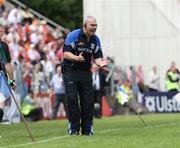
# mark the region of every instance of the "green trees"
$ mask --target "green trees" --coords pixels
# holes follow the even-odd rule
[[[82,23],[83,11],[83,0],[19,0],[23,3],[36,11],[49,18],[50,19],[66,28],[72,29],[79,28],[79,25],[80,27]]]

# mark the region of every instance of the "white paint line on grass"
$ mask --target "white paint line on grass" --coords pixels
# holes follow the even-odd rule
[[[50,141],[59,140],[71,137],[70,135],[64,135],[66,136],[62,136],[51,138],[38,141],[25,143],[23,144],[13,145],[0,147],[1,148],[13,148],[25,146],[36,144],[45,143]]]
[[[51,138],[38,141],[25,143],[23,144],[14,145],[4,146],[0,146],[0,148],[14,148],[26,146],[31,145],[37,144],[44,143],[56,140],[60,140],[72,137],[73,136],[67,135],[63,136],[62,136]],[[156,128],[166,126],[173,126],[178,124],[180,123],[170,123],[166,124],[162,124],[151,126],[143,127],[146,128]],[[95,132],[98,133],[105,133],[117,131],[122,130],[121,128],[116,128],[118,129],[109,129]]]
[[[164,127],[169,126],[173,126],[178,124],[180,123],[167,123],[169,124],[164,124],[154,125],[143,127],[144,128],[156,128],[166,126]],[[97,132],[95,133],[104,133],[116,131],[123,130],[120,128],[116,129],[110,129]],[[133,129],[139,129],[140,127],[136,128],[130,128]]]

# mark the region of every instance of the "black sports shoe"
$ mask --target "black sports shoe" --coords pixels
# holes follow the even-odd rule
[[[87,136],[93,136],[93,132],[86,132],[82,133],[82,135]]]
[[[71,135],[79,135],[79,130],[77,129],[73,129],[71,128],[71,124],[69,122],[68,129],[68,133]]]
[[[79,135],[79,132],[77,131],[73,131],[75,132],[71,132],[70,135]]]
[[[0,108],[0,122],[1,122],[4,114],[3,109]]]
[[[91,125],[89,126],[87,127],[89,128],[86,128],[82,127],[81,134],[87,136],[92,136],[94,132],[93,131],[93,126]]]

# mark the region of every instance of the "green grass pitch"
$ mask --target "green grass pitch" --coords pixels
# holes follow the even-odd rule
[[[167,114],[149,114],[141,116],[148,125],[146,128],[141,121],[136,115],[107,117],[100,119],[94,119],[94,136],[72,136],[68,135],[67,130],[67,120],[42,121],[38,122],[34,122],[28,123],[35,141],[36,142],[32,142],[23,124],[23,123],[18,124],[6,125],[0,125],[0,148],[180,148],[180,113],[171,113]]]

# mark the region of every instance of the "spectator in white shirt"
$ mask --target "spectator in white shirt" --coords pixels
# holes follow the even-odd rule
[[[10,24],[14,24],[19,23],[22,21],[22,16],[21,11],[22,11],[20,7],[17,6],[11,10],[8,15],[8,21]]]
[[[60,104],[61,103],[63,103],[66,114],[67,112],[66,101],[65,88],[62,76],[62,68],[60,64],[57,64],[56,67],[56,72],[54,76],[52,78],[50,83],[52,90],[52,95],[55,95],[55,100],[54,104],[53,111],[52,119],[56,119]]]
[[[36,48],[34,44],[32,44],[31,43],[30,48],[27,53],[28,53],[28,56],[32,64],[33,63],[37,63],[40,59],[40,55],[38,51],[37,52]]]
[[[157,69],[156,66],[153,66],[151,71],[148,76],[148,81],[149,91],[157,91],[155,92],[159,91],[160,87],[159,82],[160,77],[159,76],[157,73]]]

